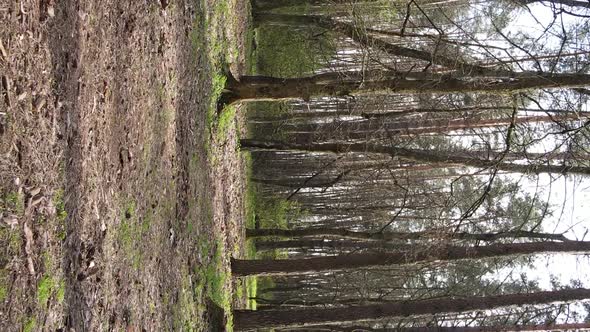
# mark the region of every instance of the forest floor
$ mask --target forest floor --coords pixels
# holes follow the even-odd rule
[[[249,9],[246,1],[232,0],[167,1],[25,0],[0,3],[0,132],[0,331],[97,331],[221,330],[220,325],[231,326],[231,306],[244,306],[244,300],[231,294],[244,294],[241,283],[232,282],[229,266],[229,256],[243,257],[245,160],[239,153],[238,139],[243,133],[240,108],[232,107],[217,113],[216,101],[224,82],[222,69],[227,62],[236,76],[243,73],[246,53],[244,48]]]

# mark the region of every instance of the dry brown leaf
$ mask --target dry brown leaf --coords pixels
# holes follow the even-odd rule
[[[14,215],[13,214],[0,218],[1,222],[5,224],[10,227],[11,231],[12,230],[18,225],[18,218]]]
[[[4,75],[3,75],[1,80],[2,82],[2,87],[4,88],[5,96],[5,101],[6,105],[10,107],[11,105],[9,93],[10,87],[10,81],[8,77]]]
[[[41,191],[41,188],[40,187],[36,187],[29,190],[29,192],[30,196],[33,197],[37,196]]]
[[[8,54],[3,44],[2,39],[0,39],[0,53],[5,61],[8,61]]]
[[[44,98],[40,98],[36,103],[34,109],[35,112],[40,112],[43,107],[44,107],[46,103],[46,99]]]
[[[29,205],[29,208],[32,209],[40,203],[44,198],[45,197],[41,196],[35,199],[31,198]]]
[[[27,96],[27,92],[24,92],[22,93],[17,96],[17,100],[19,101],[23,101]]]
[[[34,239],[33,238],[33,233],[29,226],[27,222],[25,222],[23,227],[25,238],[25,251],[28,256],[27,260],[28,262],[28,268],[31,275],[35,275],[35,270],[34,265],[32,259],[32,248]]]

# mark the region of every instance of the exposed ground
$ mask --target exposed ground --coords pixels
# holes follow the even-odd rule
[[[238,152],[237,139],[240,134],[240,109],[228,109],[216,113],[215,101],[223,85],[223,69],[227,62],[236,76],[244,69],[244,38],[249,6],[241,0],[53,1],[19,0],[0,3],[0,79],[0,289],[0,331],[34,331],[38,330],[113,331],[218,330],[231,326],[232,283],[229,272],[229,256],[243,255],[244,185],[244,161]],[[244,304],[240,299],[233,299],[234,306]],[[218,316],[216,306],[226,309]]]

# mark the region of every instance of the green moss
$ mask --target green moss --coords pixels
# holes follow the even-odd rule
[[[30,317],[24,325],[23,330],[23,332],[31,332],[35,331],[36,323],[36,318],[34,317]]]
[[[3,281],[1,285],[0,283],[0,302],[4,302],[6,300],[7,296],[7,288]]]
[[[144,216],[137,216],[136,205],[133,200],[128,200],[123,209],[121,216],[121,222],[118,228],[118,240],[123,250],[126,254],[127,258],[131,261],[131,265],[136,269],[140,268],[142,263],[143,253],[141,245],[142,241],[146,238],[151,227],[151,223],[153,216],[153,211],[149,210]]]
[[[202,278],[205,280],[205,287],[207,296],[218,306],[224,310],[227,318],[226,327],[226,331],[233,331],[233,318],[231,314],[231,295],[230,290],[231,276],[224,266],[223,256],[225,252],[223,242],[218,240],[215,247],[214,256],[201,273]],[[205,243],[202,249],[208,248],[209,244]]]
[[[256,213],[260,224],[260,228],[281,228],[285,229],[288,228],[288,220],[300,216],[302,212],[297,203],[283,199],[274,197],[260,197],[256,202]]]
[[[228,106],[223,109],[217,121],[217,126],[215,130],[217,142],[222,143],[226,141],[227,133],[231,130],[234,125],[235,127],[235,122],[236,108],[233,106]]]
[[[200,294],[194,293],[193,288],[194,286],[189,275],[188,271],[184,270],[182,272],[182,281],[181,288],[179,292],[179,296],[178,303],[175,304],[174,311],[174,330],[190,331],[194,331],[198,330],[199,325],[199,319],[204,308],[200,306],[196,299],[200,298]]]
[[[218,305],[223,308],[226,308],[229,304],[229,294],[225,291],[226,287],[224,287],[229,281],[230,276],[228,274],[225,270],[223,264],[223,245],[220,240],[216,246],[215,254],[212,260],[206,269],[206,273],[205,277],[207,281],[208,291],[208,296]]]
[[[49,299],[52,295],[55,287],[54,281],[52,277],[46,274],[40,281],[37,287],[37,299],[40,306],[45,307]]]
[[[330,33],[326,33],[318,34],[317,29],[309,28],[295,28],[291,26],[263,25],[257,29],[255,34],[257,49],[256,65],[254,69],[256,74],[268,75],[278,77],[299,77],[308,75],[316,71],[323,66],[326,61],[334,53],[335,47],[330,43],[331,37]]]
[[[0,269],[0,303],[2,303],[7,299],[8,293],[8,283],[7,285],[8,279],[8,271],[4,269]]]
[[[62,304],[65,298],[65,280],[61,279],[59,283],[59,286],[56,293],[56,298],[59,304]]]
[[[17,228],[13,229],[6,227],[8,228],[0,228],[0,263],[4,260],[8,260],[12,256],[17,255],[20,253],[22,245],[22,240],[20,232]]]
[[[247,309],[256,310],[257,304],[255,299],[257,295],[258,279],[258,277],[252,276],[250,277],[246,277],[247,302],[246,304],[247,308]]]
[[[212,78],[211,87],[211,91],[210,104],[207,115],[207,126],[212,134],[216,125],[217,120],[217,103],[223,92],[227,79],[225,76],[220,73],[216,73]]]
[[[24,213],[24,198],[22,194],[16,191],[12,191],[5,194],[0,200],[0,211],[9,211],[17,215],[22,216]]]
[[[65,221],[67,217],[67,213],[65,209],[64,194],[63,189],[57,190],[53,197],[53,203],[56,209],[56,213],[58,221],[63,224]]]

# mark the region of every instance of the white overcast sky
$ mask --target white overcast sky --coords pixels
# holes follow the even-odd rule
[[[549,191],[550,176],[542,173],[539,180],[544,191],[543,197],[551,202],[555,213],[545,223],[544,230],[558,233],[565,232],[568,238],[581,240],[584,235],[590,228],[590,179],[586,177],[561,176],[553,182]],[[560,254],[538,255],[534,269],[524,269],[529,278],[538,280],[542,288],[551,289],[550,277],[555,277],[563,284],[569,284],[571,280],[580,280],[586,288],[590,288],[590,255]],[[503,32],[512,34],[521,31],[539,36],[543,42],[552,42],[550,37],[541,35],[544,28],[538,24],[547,25],[553,20],[553,11],[544,4],[539,3],[528,6],[530,14],[523,10]],[[561,23],[561,18],[565,27],[579,20],[568,15],[559,17],[557,22]],[[536,182],[522,178],[522,182],[529,191],[535,192]],[[585,240],[590,241],[590,234],[586,234]],[[583,44],[588,45],[587,39]]]

